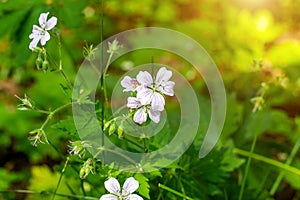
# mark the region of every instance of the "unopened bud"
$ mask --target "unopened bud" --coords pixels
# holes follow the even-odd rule
[[[36,62],[36,66],[37,70],[40,70],[42,66],[43,62],[42,58],[39,56],[38,58],[37,56]]]
[[[42,68],[45,73],[48,69],[49,67],[49,62],[46,60],[44,60],[42,64]]]

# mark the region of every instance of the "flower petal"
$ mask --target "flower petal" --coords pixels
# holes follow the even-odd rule
[[[123,91],[125,92],[130,91],[135,91],[139,84],[137,80],[128,76],[126,76],[122,79],[121,84],[121,86],[125,88]]]
[[[41,13],[39,17],[39,23],[41,28],[45,29],[47,23],[47,19],[49,12],[45,13]]]
[[[102,195],[100,199],[101,200],[118,200],[118,197],[114,195],[110,194],[104,194],[106,195]]]
[[[133,118],[134,122],[138,123],[139,124],[143,124],[147,119],[147,114],[146,109],[147,108],[143,107],[139,109],[138,109],[134,115]]]
[[[29,46],[29,49],[33,51],[34,49],[37,45],[40,39],[40,37],[37,37],[33,38],[34,39],[30,42]]]
[[[30,39],[32,39],[40,34],[43,30],[39,27],[35,25],[33,25],[32,32],[29,36]]]
[[[41,44],[43,47],[50,38],[50,34],[46,31],[45,31],[43,36],[41,38]]]
[[[120,195],[120,185],[117,179],[113,178],[109,178],[108,180],[104,182],[104,185],[107,190],[111,193],[116,195]]]
[[[158,88],[158,92],[159,91],[165,94],[166,95],[170,96],[174,96],[174,89],[175,83],[172,81],[168,81],[166,82],[161,84],[161,87]]]
[[[168,70],[164,67],[160,68],[156,76],[155,82],[159,85],[160,84],[163,82],[165,82],[169,81],[169,80],[172,76],[172,71]]]
[[[136,79],[137,77],[137,81],[141,84],[145,86],[149,86],[153,84],[153,80],[152,77],[149,72],[145,71],[140,71],[137,76]]]
[[[142,200],[144,199],[140,196],[136,194],[133,194],[129,195],[129,196],[124,199],[126,200]]]
[[[135,97],[128,97],[127,102],[127,107],[130,108],[137,108],[141,106],[141,104],[139,100]]]
[[[153,110],[162,111],[164,110],[165,103],[165,99],[164,98],[160,93],[156,92],[154,92],[152,98],[151,107]]]
[[[51,17],[46,23],[45,30],[51,30],[53,27],[54,29],[54,27],[57,23],[57,18],[55,17]]]
[[[156,123],[159,123],[160,119],[160,111],[155,110],[151,109],[149,109],[148,113],[151,120]]]
[[[147,88],[144,88],[140,89],[137,93],[137,97],[140,101],[142,105],[147,105],[151,103],[153,96],[153,90]]]
[[[122,195],[126,195],[130,194],[134,192],[138,189],[139,185],[139,182],[132,177],[131,177],[127,179],[126,180],[122,188]]]

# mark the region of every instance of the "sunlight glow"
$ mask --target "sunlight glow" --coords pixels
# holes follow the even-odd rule
[[[256,27],[258,31],[263,32],[265,32],[267,29],[269,25],[269,18],[266,16],[263,15],[259,16],[255,23],[256,23]]]

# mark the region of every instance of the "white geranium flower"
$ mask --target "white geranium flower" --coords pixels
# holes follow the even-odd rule
[[[160,120],[160,112],[157,110],[153,110],[150,106],[146,105],[142,105],[139,99],[135,97],[129,97],[127,100],[127,107],[133,109],[137,109],[133,117],[133,119],[136,123],[141,124],[142,124],[147,121],[147,117],[149,114],[149,117],[153,122],[158,123]]]
[[[40,42],[43,47],[50,38],[50,34],[47,32],[50,30],[55,27],[55,26],[57,23],[57,18],[55,17],[51,17],[47,22],[47,19],[49,12],[45,13],[41,13],[39,17],[39,25],[41,26],[33,25],[32,33],[29,36],[30,40],[31,38],[32,40],[29,46],[29,49],[34,50],[38,43],[40,40]]]
[[[139,186],[139,182],[132,177],[126,179],[121,191],[120,185],[117,179],[113,178],[110,178],[106,181],[104,183],[105,188],[110,192],[110,194],[106,194],[101,196],[100,200],[142,200],[144,199],[140,196],[136,194],[131,194],[134,192],[138,189]]]
[[[165,67],[161,67],[163,68],[160,68],[155,79],[155,81],[153,81],[152,76],[146,71],[139,72],[137,76],[137,81],[144,87],[138,91],[137,96],[137,97],[143,105],[151,104],[152,109],[155,110],[162,111],[164,110],[165,100],[162,94],[168,95],[169,96],[173,96],[174,94],[174,87],[175,83],[173,81],[169,81],[172,75],[172,71],[167,70]]]

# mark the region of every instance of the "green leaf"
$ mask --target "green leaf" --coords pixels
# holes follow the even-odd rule
[[[135,174],[134,177],[139,183],[140,184],[138,190],[137,190],[139,194],[140,194],[145,197],[145,198],[150,199],[150,194],[149,196],[150,189],[149,189],[150,187],[148,181],[149,181],[148,178],[143,175],[144,174],[138,173],[140,174]]]
[[[63,132],[73,135],[76,135],[77,131],[75,126],[74,121],[72,117],[69,117],[69,118],[65,120],[61,120],[57,123],[51,126],[54,128],[58,129]]]

